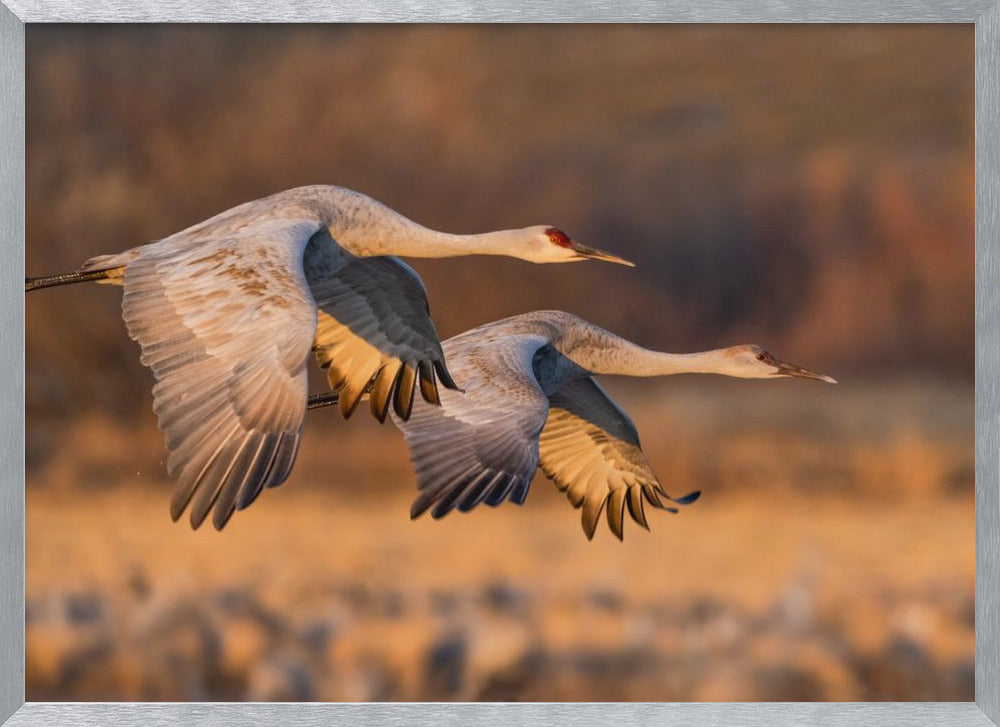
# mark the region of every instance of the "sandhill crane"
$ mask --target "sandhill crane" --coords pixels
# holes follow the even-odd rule
[[[632,265],[621,258],[576,242],[554,227],[541,226],[471,235],[446,234],[423,227],[366,195],[333,185],[296,188],[235,207],[159,241],[87,261],[77,272],[26,280],[26,291],[88,280],[124,286],[122,309],[129,335],[141,345],[141,361],[155,374],[154,408],[169,451],[168,473],[177,479],[170,512],[175,521],[193,500],[189,521],[196,529],[214,507],[213,525],[220,530],[236,510],[249,506],[264,488],[280,485],[291,471],[299,445],[307,401],[307,360],[311,348],[325,369],[344,416],[349,416],[367,391],[373,415],[384,421],[390,402],[401,420],[408,418],[417,385],[425,401],[437,403],[439,395],[434,372],[445,387],[454,388],[429,313],[426,292],[416,273],[395,256],[448,257],[477,254],[505,255],[543,264],[591,259]]]
[[[439,406],[415,405],[409,419],[394,418],[408,445],[420,492],[410,511],[414,519],[433,506],[432,516],[439,519],[454,509],[466,512],[482,502],[495,507],[505,500],[523,504],[538,466],[565,493],[573,507],[582,509],[582,527],[588,539],[592,538],[603,509],[613,534],[622,539],[625,509],[643,527],[649,529],[643,503],[676,513],[663,499],[683,506],[696,500],[700,491],[675,499],[664,490],[641,449],[635,425],[594,380],[594,375],[609,374],[646,377],[688,373],[705,373],[744,378],[798,377],[836,383],[834,379],[779,360],[758,345],[742,345],[696,353],[678,354],[649,351],[574,315],[557,311],[542,311],[519,315],[473,329],[443,342],[444,354],[465,391],[443,391]],[[321,395],[310,400],[310,409],[329,404],[336,396]]]

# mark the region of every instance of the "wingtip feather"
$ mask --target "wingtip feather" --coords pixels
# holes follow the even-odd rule
[[[674,503],[682,505],[688,505],[693,503],[699,499],[702,493],[699,489],[680,498],[670,498]]]
[[[455,382],[448,371],[445,361],[438,359],[433,361],[433,365],[439,380],[446,388],[458,391],[462,391]]]
[[[434,368],[431,362],[427,361],[420,361],[418,364],[418,376],[421,395],[425,401],[433,405],[440,405],[440,399],[434,373]]]
[[[401,371],[393,396],[393,408],[397,415],[404,421],[408,421],[412,410],[417,375],[415,365],[411,362],[407,362],[402,366]]]

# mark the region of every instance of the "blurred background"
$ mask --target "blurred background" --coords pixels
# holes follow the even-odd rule
[[[363,191],[427,226],[459,233],[546,223],[637,261],[637,270],[605,265],[541,266],[500,258],[418,262],[442,338],[495,318],[539,308],[567,309],[650,347],[679,352],[749,342],[842,381],[835,387],[800,381],[757,382],[690,377],[606,383],[636,422],[654,467],[674,495],[701,488],[702,499],[676,516],[653,512],[650,533],[629,526],[621,544],[604,527],[587,543],[576,510],[540,475],[526,504],[409,522],[414,483],[400,434],[361,415],[345,424],[332,409],[312,413],[295,474],[218,532],[170,523],[163,447],[151,409],[151,380],[121,322],[119,289],[79,285],[36,293],[27,300],[27,699],[32,700],[969,700],[973,699],[973,34],[971,26],[325,27],[321,26],[31,26],[27,32],[27,275],[69,271],[87,258],[160,238],[240,202],[306,183],[333,183]]]

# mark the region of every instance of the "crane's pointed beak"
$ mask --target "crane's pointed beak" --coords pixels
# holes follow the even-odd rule
[[[602,250],[596,249],[575,241],[571,241],[571,249],[576,252],[579,258],[584,259],[596,260],[614,263],[631,267],[635,267],[634,263],[621,257]]]
[[[796,377],[817,380],[832,384],[838,383],[835,379],[829,376],[813,372],[797,365],[786,362],[778,361],[777,366],[776,376],[781,376]]]

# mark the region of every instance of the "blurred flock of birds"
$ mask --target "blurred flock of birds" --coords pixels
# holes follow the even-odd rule
[[[733,701],[919,701],[929,694],[942,701],[962,701],[973,691],[974,671],[970,660],[955,656],[941,663],[908,622],[931,619],[930,627],[972,631],[975,601],[950,591],[883,592],[874,598],[814,617],[807,573],[778,593],[770,608],[760,612],[709,596],[681,603],[670,597],[645,602],[604,587],[583,588],[571,598],[553,599],[537,589],[497,579],[474,589],[439,589],[422,594],[355,583],[325,583],[319,603],[309,601],[270,606],[253,587],[238,586],[155,595],[141,572],[129,574],[127,594],[113,599],[97,590],[29,600],[26,621],[31,640],[28,664],[32,700],[458,701],[594,701]],[[878,619],[889,634],[872,644],[844,640],[856,619]],[[605,632],[598,644],[592,636],[566,645],[542,626],[557,617],[571,630],[590,628]],[[770,658],[779,643],[796,643],[781,659]],[[300,616],[303,605],[307,611],[320,607],[323,615]]]

